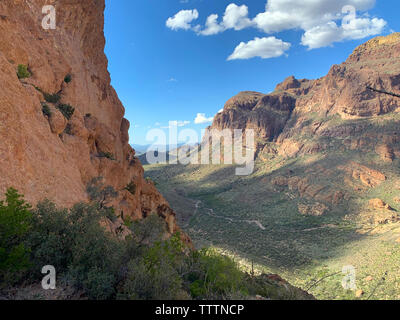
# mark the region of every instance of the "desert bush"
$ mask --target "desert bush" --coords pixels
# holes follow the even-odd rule
[[[70,83],[72,81],[72,77],[71,74],[67,74],[64,79],[65,84],[66,83]]]
[[[73,225],[68,216],[68,210],[64,209],[58,209],[54,203],[47,200],[38,204],[32,215],[32,230],[28,238],[28,242],[32,250],[31,258],[34,266],[32,272],[32,276],[39,279],[41,276],[41,268],[46,265],[53,265],[56,269],[58,274],[66,271],[72,258],[72,248],[74,241]]]
[[[148,263],[142,259],[136,259],[129,262],[128,267],[128,274],[124,284],[123,291],[118,297],[133,300],[167,300],[176,299],[182,289],[182,280],[177,272],[170,264],[166,263],[162,260],[160,264],[152,267],[148,265]]]
[[[28,67],[26,65],[20,64],[19,63],[17,70],[17,75],[19,79],[22,79],[31,77],[31,73],[28,71]]]
[[[73,135],[72,127],[70,123],[68,123],[65,128],[64,131],[64,133],[69,135]]]
[[[107,187],[103,182],[104,178],[100,176],[101,177],[96,177],[90,180],[87,185],[86,187],[86,191],[89,196],[90,200],[99,204],[100,208],[106,208],[106,206],[110,201],[118,196],[118,192],[111,186],[107,185]]]
[[[58,94],[57,93],[51,94],[44,92],[43,91],[44,100],[45,98],[46,102],[53,103],[58,103],[61,98],[62,97]]]
[[[152,179],[150,177],[146,177],[145,179],[147,183],[150,183],[154,185],[155,186],[157,186],[157,182],[156,182]]]
[[[44,103],[42,105],[42,112],[45,116],[50,117],[51,117],[52,114],[50,109],[48,105]]]
[[[130,228],[132,232],[134,241],[140,245],[151,245],[156,242],[161,241],[163,236],[166,232],[166,224],[164,219],[155,214],[150,214],[147,218],[139,221],[132,222]]]
[[[138,257],[129,260],[127,273],[122,292],[120,293],[120,297],[137,300],[167,300],[176,299],[182,295],[183,280],[179,272],[179,267],[183,260],[184,256],[181,243],[178,235],[177,235],[168,240],[162,241],[157,241],[151,245],[142,248]]]
[[[236,262],[229,257],[220,254],[216,251],[212,249],[204,249],[197,252],[192,252],[190,259],[190,265],[191,267],[187,274],[186,278],[191,295],[195,298],[206,299],[221,299],[235,292],[243,292],[245,295],[246,289],[244,281],[245,274],[240,270]]]
[[[73,114],[74,114],[75,108],[68,104],[58,104],[57,107],[67,120],[70,120]]]
[[[94,204],[77,204],[71,210],[59,209],[50,200],[39,203],[33,215],[33,229],[29,238],[29,242],[32,248],[32,260],[34,264],[33,277],[40,278],[41,267],[45,265],[53,265],[59,273],[72,285],[77,289],[84,290],[90,299],[107,299],[112,297],[115,291],[116,282],[119,278],[119,271],[125,247],[110,235],[100,224],[102,218],[104,218],[107,211]]]
[[[98,210],[98,207],[83,204],[75,205],[71,212],[71,218],[76,229],[74,235],[74,245],[72,248],[72,258],[68,267],[67,278],[74,287],[84,290],[90,299],[111,299],[115,293],[116,286],[120,278],[121,266],[124,250],[124,246],[101,226],[99,222],[103,216],[102,212]]]
[[[113,154],[109,152],[105,152],[101,151],[102,152],[98,152],[100,153],[98,154],[100,158],[106,158],[111,160],[115,160],[114,156]]]
[[[129,191],[133,196],[136,192],[136,186],[134,182],[132,180],[125,188],[125,190]]]
[[[14,284],[20,280],[30,264],[29,259],[29,249],[24,242],[31,227],[31,218],[30,205],[25,202],[22,195],[18,194],[17,189],[9,188],[5,195],[5,201],[0,201],[0,287]]]

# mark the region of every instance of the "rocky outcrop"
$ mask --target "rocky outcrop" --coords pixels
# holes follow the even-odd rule
[[[70,0],[2,0],[0,7],[0,192],[11,186],[15,187],[32,203],[48,198],[63,206],[70,206],[79,201],[87,201],[86,184],[95,177],[104,177],[104,184],[112,186],[119,192],[114,202],[117,215],[140,219],[152,213],[165,217],[170,233],[180,230],[175,222],[175,214],[154,186],[145,180],[143,169],[128,141],[129,122],[124,117],[125,110],[110,83],[110,76],[107,70],[107,59],[104,53],[105,40],[103,32],[105,0],[90,1]],[[56,12],[56,29],[43,30],[41,23],[43,18],[42,5],[54,5]],[[17,77],[18,65],[27,65],[31,77]],[[124,190],[129,183],[135,186],[134,193]]]
[[[302,215],[321,216],[327,212],[328,211],[328,207],[325,205],[320,203],[316,203],[314,204],[299,204],[298,206],[298,210]]]
[[[370,208],[375,209],[379,209],[394,210],[389,206],[391,205],[386,204],[383,200],[379,199],[371,199],[370,201],[369,199],[369,204]]]
[[[327,76],[316,80],[298,80],[291,76],[278,85],[273,93],[266,95],[255,92],[242,92],[228,101],[221,113],[217,114],[211,128],[245,128],[254,129],[259,142],[273,141],[277,143],[280,155],[292,157],[302,154],[314,154],[330,147],[322,141],[325,137],[347,139],[346,143],[349,148],[357,148],[368,147],[371,151],[377,146],[377,152],[384,161],[391,161],[395,156],[396,150],[392,150],[392,144],[388,144],[386,149],[379,145],[376,136],[370,137],[364,132],[370,130],[367,123],[353,123],[332,125],[332,118],[337,117],[343,120],[360,119],[384,115],[397,110],[399,106],[399,99],[394,96],[379,93],[368,88],[373,88],[387,92],[400,92],[400,33],[395,33],[386,37],[379,37],[369,41],[356,49],[346,62],[332,67]],[[394,138],[394,134],[383,134],[382,139]],[[311,136],[315,138],[310,145],[306,140]]]
[[[245,91],[227,101],[222,112],[218,113],[210,129],[254,129],[255,134],[258,160],[268,169],[272,167],[278,172],[272,172],[272,178],[263,180],[270,191],[283,192],[291,199],[300,198],[302,202],[298,207],[300,213],[306,215],[321,215],[339,205],[348,203],[365,193],[384,184],[391,184],[394,177],[389,165],[396,165],[395,161],[400,157],[400,121],[399,114],[400,98],[400,33],[395,33],[385,37],[377,37],[356,48],[351,56],[342,64],[333,66],[325,77],[314,80],[299,80],[292,76],[277,85],[275,91],[269,94]],[[291,170],[290,174],[282,173]],[[386,175],[385,166],[388,170]]]
[[[220,130],[227,129],[253,129],[258,139],[262,141],[271,141],[281,133],[295,106],[295,99],[288,93],[265,95],[255,92],[242,92],[228,101],[225,106],[223,111],[215,116],[213,124],[211,128]]]

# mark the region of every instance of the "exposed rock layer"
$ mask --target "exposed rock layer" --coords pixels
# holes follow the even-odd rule
[[[145,180],[142,166],[129,144],[129,123],[124,117],[125,110],[110,83],[110,76],[107,70],[107,59],[104,53],[105,40],[103,32],[105,0],[1,0],[0,5],[0,184],[1,194],[10,186],[16,187],[32,203],[48,198],[63,206],[70,206],[79,201],[87,201],[86,184],[95,177],[102,176],[105,184],[112,186],[120,193],[114,203],[118,214],[140,219],[152,213],[156,213],[165,218],[170,233],[179,230],[175,222],[175,214],[151,182]],[[42,5],[54,4],[56,11],[56,30],[44,30],[41,23],[43,18]],[[47,104],[51,113],[50,117],[43,114],[42,107],[46,93],[60,95],[60,102]],[[56,107],[59,103],[71,105],[75,110],[71,118],[67,120]],[[31,74],[30,78],[18,79],[16,72],[19,64],[27,65]],[[131,181],[135,186],[134,194],[124,189]],[[63,81],[67,75],[71,75],[71,82]]]
[[[332,126],[328,121],[332,117],[337,116],[344,120],[365,118],[384,115],[397,110],[399,106],[399,98],[379,93],[367,88],[370,87],[387,92],[400,93],[400,33],[395,33],[386,37],[379,37],[371,40],[357,48],[351,56],[342,64],[333,66],[327,76],[316,80],[297,80],[292,76],[277,86],[274,92],[266,95],[261,93],[248,91],[240,93],[228,101],[222,111],[215,116],[212,128],[219,129],[254,129],[259,142],[275,141],[279,146],[279,153],[292,157],[299,153],[304,154],[315,153],[327,147],[323,144],[308,145],[299,141],[298,136],[311,135],[323,137],[352,137],[368,129],[360,124],[351,124],[340,126]],[[391,135],[384,138],[388,143],[381,145],[376,144],[377,152],[386,161],[392,161],[395,153],[391,146],[398,138]],[[363,141],[353,140],[349,143],[357,146],[369,144],[372,137],[365,136]]]
[[[352,199],[363,198],[368,191],[380,187],[387,188],[395,183],[397,174],[395,169],[400,158],[400,108],[400,33],[395,33],[388,36],[375,38],[358,47],[345,62],[339,65],[334,65],[326,76],[315,80],[297,80],[293,76],[286,79],[270,94],[246,91],[228,100],[223,110],[215,116],[211,129],[254,129],[258,159],[266,166],[275,166],[276,174],[262,180],[274,191],[287,193],[290,197],[298,197],[307,203],[298,205],[298,211],[303,214],[321,215],[342,203],[351,203]]]

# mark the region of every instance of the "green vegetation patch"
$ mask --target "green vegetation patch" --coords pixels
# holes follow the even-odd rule
[[[66,119],[70,120],[73,114],[74,114],[75,108],[68,104],[59,104],[57,107],[64,116]]]
[[[19,64],[17,70],[17,75],[19,79],[22,79],[31,77],[31,73],[28,70],[28,66],[21,64]]]
[[[43,103],[42,104],[42,112],[45,116],[50,117],[51,117],[52,113],[49,106],[47,104]]]
[[[67,74],[64,79],[65,84],[66,83],[70,83],[72,81],[72,77],[71,74]]]
[[[60,95],[56,93],[52,94],[47,93],[43,92],[44,99],[48,102],[51,103],[58,103],[60,101],[61,97]]]

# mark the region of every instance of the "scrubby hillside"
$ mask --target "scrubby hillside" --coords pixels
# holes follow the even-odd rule
[[[256,133],[257,152],[255,173],[246,177],[236,177],[233,166],[175,166],[146,166],[146,173],[155,181],[166,198],[174,202],[174,209],[182,215],[185,228],[193,239],[218,246],[259,263],[262,267],[282,273],[295,283],[306,289],[312,286],[311,292],[321,298],[355,298],[355,292],[344,290],[341,285],[341,268],[346,265],[353,265],[357,271],[357,286],[365,292],[364,299],[374,291],[374,298],[396,298],[400,297],[397,262],[400,255],[400,226],[399,222],[400,198],[400,129],[400,98],[395,95],[400,93],[400,33],[376,38],[360,46],[343,64],[333,66],[328,75],[316,80],[298,80],[290,76],[270,94],[245,91],[229,100],[221,113],[216,115],[212,127],[218,129],[254,129]],[[314,281],[333,273],[337,274],[313,286]],[[195,215],[191,214],[192,207],[196,208]]]

